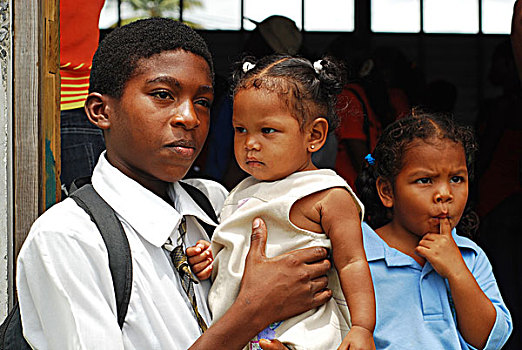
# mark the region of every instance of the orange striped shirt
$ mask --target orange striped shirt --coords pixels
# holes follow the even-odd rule
[[[60,0],[60,63],[61,85],[61,110],[66,110],[83,107],[88,94],[89,78],[93,55],[98,46],[99,34],[99,16],[104,4],[105,0]]]
[[[83,107],[88,94],[90,66],[89,65],[89,70],[81,70],[75,71],[74,68],[71,70],[61,68],[61,110],[66,110]]]

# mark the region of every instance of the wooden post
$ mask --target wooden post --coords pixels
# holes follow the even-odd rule
[[[39,191],[38,122],[39,115],[38,106],[38,95],[39,91],[38,76],[39,38],[38,27],[39,19],[38,0],[13,1],[13,29],[14,33],[13,54],[13,152],[14,218],[13,222],[15,259],[22,243],[33,221],[38,215],[39,204],[38,195]]]
[[[13,51],[13,87],[12,91],[13,101],[13,150],[14,218],[13,222],[15,259],[22,244],[33,222],[46,208],[59,199],[60,191],[59,180],[60,141],[59,132],[59,32],[58,28],[59,18],[59,0],[14,0],[13,5],[13,30],[14,34]]]
[[[42,15],[43,33],[41,53],[42,68],[40,72],[41,85],[40,96],[40,134],[39,139],[41,170],[40,205],[40,212],[42,212],[60,200],[61,191],[60,186],[60,131],[60,80],[59,71],[60,49],[59,18],[59,5],[58,0],[47,0],[42,3]]]

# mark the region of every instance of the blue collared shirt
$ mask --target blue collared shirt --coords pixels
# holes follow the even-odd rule
[[[446,280],[437,273],[428,261],[422,267],[411,257],[387,245],[367,224],[363,223],[363,231],[364,245],[374,284],[377,316],[374,338],[377,349],[417,349],[428,350],[475,349],[463,339],[457,328],[453,310],[449,300],[449,288]],[[501,349],[511,333],[512,329],[511,317],[502,299],[488,259],[482,249],[469,239],[459,236],[453,231],[453,237],[462,254],[464,261],[481,288],[494,305],[496,312],[496,320],[484,349]]]

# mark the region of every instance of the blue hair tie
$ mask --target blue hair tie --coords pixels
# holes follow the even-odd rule
[[[370,152],[369,154],[365,156],[365,160],[369,163],[367,164],[373,165],[375,164],[375,160],[372,156]]]

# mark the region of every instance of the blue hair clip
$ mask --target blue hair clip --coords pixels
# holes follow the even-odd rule
[[[369,163],[367,164],[374,165],[375,161],[375,159],[371,156],[373,155],[369,154],[365,156],[365,160]]]

